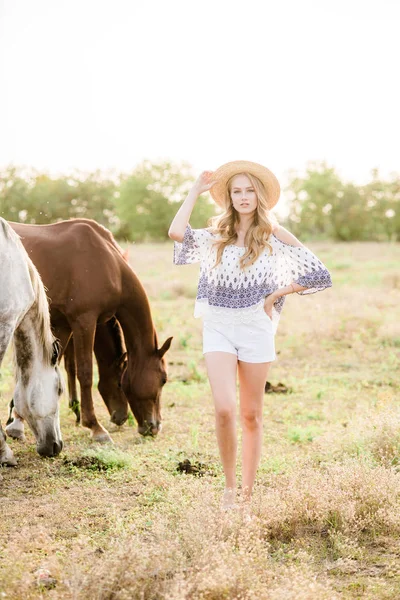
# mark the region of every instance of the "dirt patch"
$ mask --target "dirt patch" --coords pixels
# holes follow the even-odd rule
[[[210,475],[215,476],[211,468],[205,464],[200,462],[192,462],[188,459],[184,459],[184,460],[178,463],[177,471],[181,473],[190,474],[196,476],[201,477],[205,475]]]
[[[66,457],[63,460],[63,464],[67,466],[72,466],[81,469],[85,469],[93,471],[98,471],[103,472],[108,470],[109,468],[106,464],[94,456],[80,456],[71,459]]]
[[[267,381],[265,385],[265,393],[290,393],[293,389],[288,387],[284,384],[279,382],[276,386]]]

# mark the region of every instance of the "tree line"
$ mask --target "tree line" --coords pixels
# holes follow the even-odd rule
[[[144,161],[130,173],[103,173],[99,171],[85,174],[78,172],[65,176],[52,177],[47,174],[12,166],[0,169],[0,215],[7,220],[43,224],[76,217],[92,218],[111,229],[116,237],[128,241],[159,241],[167,239],[168,226],[194,180],[192,169],[187,163],[181,163]],[[290,173],[284,194],[288,202],[288,215],[279,221],[302,239],[316,238],[348,241],[353,240],[400,241],[400,175],[394,175],[388,180],[380,179],[378,171],[372,171],[370,183],[361,186],[342,181],[336,171],[324,163],[310,164],[304,174]],[[192,227],[204,227],[210,217],[215,214],[216,208],[208,195],[203,195],[196,204],[191,221]]]

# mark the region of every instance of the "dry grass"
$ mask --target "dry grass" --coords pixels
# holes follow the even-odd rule
[[[66,449],[58,459],[44,461],[35,452],[30,433],[25,444],[10,442],[19,461],[18,469],[1,469],[0,597],[14,599],[175,600],[204,599],[328,600],[343,598],[391,599],[400,597],[400,554],[398,543],[400,528],[400,412],[398,405],[400,382],[400,288],[398,284],[399,246],[385,244],[317,245],[313,248],[333,271],[334,288],[314,296],[288,298],[277,337],[278,359],[271,372],[272,383],[282,382],[292,389],[290,394],[266,394],[264,409],[264,449],[253,503],[255,519],[247,524],[238,511],[226,517],[218,509],[223,482],[214,433],[212,406],[201,351],[201,324],[192,317],[197,267],[172,267],[170,245],[133,246],[130,258],[148,292],[160,340],[174,334],[173,346],[169,354],[169,382],[163,395],[163,433],[157,440],[142,440],[131,423],[119,429],[110,427],[116,449],[93,447],[86,431],[76,427],[64,398],[61,419]],[[0,379],[2,421],[12,389],[9,355]],[[203,478],[179,473],[177,467],[186,458],[205,467]],[[36,584],[37,568],[47,568],[56,582],[51,590]],[[96,409],[105,423],[108,418],[96,391]]]

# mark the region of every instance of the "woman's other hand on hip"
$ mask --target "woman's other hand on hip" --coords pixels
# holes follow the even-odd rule
[[[266,297],[264,304],[264,309],[265,313],[269,316],[270,319],[272,319],[272,311],[274,303],[277,299],[278,298],[274,294],[270,294],[270,295]]]

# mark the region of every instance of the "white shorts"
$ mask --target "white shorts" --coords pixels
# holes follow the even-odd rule
[[[276,359],[273,326],[271,320],[265,312],[260,318],[249,323],[231,324],[227,324],[208,320],[204,320],[203,325],[203,354],[210,352],[224,352],[235,354],[240,361],[252,363],[272,362]]]

